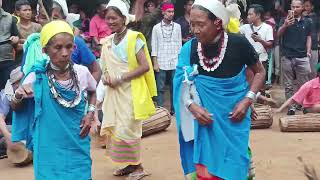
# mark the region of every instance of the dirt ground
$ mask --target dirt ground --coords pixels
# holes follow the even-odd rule
[[[271,129],[257,130],[251,130],[251,147],[253,150],[253,155],[255,166],[257,180],[302,180],[306,179],[303,173],[303,167],[297,159],[300,156],[309,164],[313,166],[320,176],[320,138],[319,133],[284,133],[280,132],[278,124],[279,117],[285,114],[276,114],[274,117],[274,123]],[[174,120],[167,131],[158,134],[143,138],[143,143],[142,158],[145,169],[153,174],[145,179],[147,180],[183,180],[178,151],[178,145]],[[94,180],[121,180],[126,178],[118,178],[111,175],[115,167],[109,160],[104,157],[104,150],[93,145],[92,150],[93,165],[92,170]],[[33,169],[31,164],[28,167],[18,168],[14,166],[6,159],[0,161],[0,180],[26,180],[33,179]],[[277,93],[274,97],[278,100],[281,99]]]

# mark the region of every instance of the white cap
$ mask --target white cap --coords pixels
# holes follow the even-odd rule
[[[135,21],[135,16],[130,14],[129,13],[129,8],[128,8],[126,3],[121,0],[109,0],[111,1],[107,4],[106,8],[111,7],[115,7],[119,9],[121,11],[122,15],[126,17],[126,20],[125,25],[129,24],[131,22]]]
[[[222,20],[223,26],[224,27],[226,27],[227,26],[229,22],[230,16],[229,12],[221,2],[217,0],[195,0],[193,6],[197,5],[202,7],[208,10],[213,13],[216,17]]]

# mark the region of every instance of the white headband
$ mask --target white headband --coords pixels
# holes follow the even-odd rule
[[[195,0],[193,6],[197,5],[202,7],[208,10],[212,13],[218,18],[222,20],[223,26],[224,27],[226,27],[227,26],[229,22],[230,16],[229,12],[221,2],[217,0]]]
[[[125,25],[127,25],[131,22],[135,21],[135,16],[130,14],[129,13],[128,7],[127,7],[126,3],[125,3],[121,0],[109,0],[111,1],[107,4],[106,8],[111,7],[115,7],[119,9],[122,14],[122,15],[126,17],[126,20]]]

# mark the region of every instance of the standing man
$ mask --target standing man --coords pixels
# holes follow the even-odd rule
[[[98,3],[96,11],[97,11],[95,16],[91,19],[89,29],[89,34],[93,39],[93,50],[96,57],[100,57],[101,46],[100,41],[101,39],[106,37],[110,35],[112,33],[111,30],[107,24],[105,18],[105,14],[106,4],[104,3]]]
[[[20,19],[19,23],[17,23],[17,27],[20,35],[20,42],[23,44],[30,34],[38,32],[39,33],[40,32],[42,27],[40,24],[32,22],[32,10],[29,1],[25,0],[20,0],[16,2],[15,6],[15,10],[17,14]]]
[[[291,98],[295,91],[300,88],[303,84],[309,80],[309,75],[311,71],[310,65],[311,49],[312,42],[311,37],[311,23],[309,19],[302,16],[303,8],[303,0],[292,0],[291,8],[286,19],[280,22],[281,25],[278,31],[278,37],[282,39],[282,68],[284,79],[285,91],[286,99]],[[288,109],[288,115],[295,115],[296,106],[292,104]],[[294,83],[295,79],[297,87],[294,87]]]
[[[16,2],[15,6],[15,10],[17,15],[20,19],[20,20],[17,24],[18,32],[19,30],[20,39],[19,44],[17,49],[16,58],[16,64],[20,64],[22,62],[23,50],[23,45],[26,40],[30,34],[31,35],[33,33],[38,33],[41,31],[42,27],[40,24],[32,22],[31,17],[32,19],[32,10],[29,1],[25,0],[20,0]]]
[[[242,35],[243,33],[255,49],[259,56],[259,60],[261,61],[265,68],[266,69],[267,69],[268,61],[268,54],[267,50],[271,48],[272,48],[274,38],[273,37],[273,30],[271,26],[267,24],[262,21],[264,10],[262,6],[257,4],[252,4],[254,5],[251,5],[248,11],[248,20],[249,24],[246,24],[240,27],[240,31]]]
[[[180,51],[182,44],[181,28],[179,24],[173,22],[174,14],[174,5],[169,2],[163,4],[161,8],[163,16],[163,20],[159,23],[154,26],[152,32],[152,37],[151,41],[152,51],[151,55],[153,61],[154,69],[156,73],[156,79],[158,94],[156,101],[158,106],[164,106],[164,90],[167,77],[169,77],[170,89],[171,114],[174,114],[174,110],[172,100],[172,83],[175,72],[176,64],[177,66],[178,55]]]
[[[316,66],[318,62],[318,42],[320,35],[320,19],[314,11],[313,12],[314,8],[312,1],[310,0],[305,0],[304,3],[304,9],[303,16],[310,19],[312,23],[311,28],[311,33],[312,43],[311,50],[312,48],[310,61],[311,71],[309,78],[310,80],[316,77],[317,75]]]
[[[18,45],[19,39],[18,35],[19,35],[16,24],[16,20],[9,13],[5,12],[2,8],[2,0],[0,0],[0,26],[1,24],[0,33],[0,89],[4,89],[6,82],[9,78],[11,70],[13,70],[15,65],[14,62],[14,46]]]
[[[194,2],[194,0],[185,0],[184,9],[184,16],[179,17],[176,21],[179,25],[180,23],[182,34],[182,40],[183,44],[185,43],[193,37],[193,35],[191,31],[190,24],[190,13],[192,5]]]

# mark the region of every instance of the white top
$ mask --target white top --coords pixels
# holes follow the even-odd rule
[[[97,82],[96,81],[93,77],[89,71],[87,67],[81,65],[75,64],[73,65],[76,75],[77,73],[79,84],[80,90],[83,91],[95,91],[96,89]],[[36,75],[35,72],[31,72],[25,79],[22,84],[24,84],[22,85],[34,83],[36,79]],[[65,85],[63,84],[68,84],[69,81],[68,80],[66,81],[58,81],[60,84]]]
[[[112,50],[115,54],[116,55],[124,62],[128,62],[128,55],[127,51],[128,43],[128,33],[126,33],[125,37],[116,45],[112,38]],[[142,39],[138,38],[137,39],[137,40],[135,48],[135,52],[136,54],[143,48],[145,44]]]
[[[105,92],[107,88],[106,87],[103,83],[101,79],[97,87],[96,91],[97,103],[102,103],[104,99],[105,95],[106,92]]]
[[[250,24],[246,24],[240,27],[240,33],[245,35],[248,40],[254,48],[258,54],[259,55],[259,59],[262,63],[263,62],[268,60],[268,54],[266,50],[262,44],[258,42],[255,42],[251,37],[251,35],[255,32],[257,32],[264,41],[272,41],[274,40],[273,35],[273,30],[271,26],[265,23],[263,23],[259,26],[257,27],[255,26],[251,26],[253,27],[253,31]]]
[[[160,69],[163,70],[172,70],[176,69],[176,67],[178,60],[178,56],[180,52],[180,50],[182,46],[182,42],[181,27],[179,24],[172,22],[169,24],[165,24],[162,20],[161,22],[154,26],[152,32],[152,37],[151,41],[152,51],[151,56],[153,57],[157,57],[157,60],[159,64]]]

